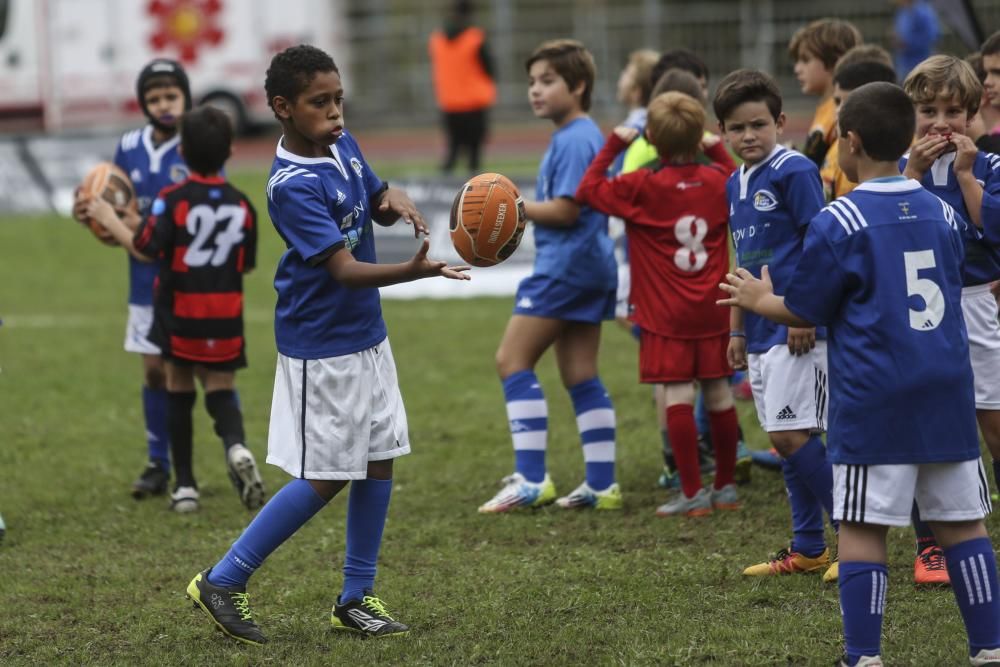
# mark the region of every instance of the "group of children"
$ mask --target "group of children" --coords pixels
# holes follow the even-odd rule
[[[831,117],[825,102],[803,154],[778,143],[785,123],[780,92],[770,76],[755,70],[735,70],[721,81],[711,103],[721,132],[740,167],[705,132],[706,74],[659,72],[670,91],[654,94],[606,139],[588,115],[595,77],[594,59],[579,41],[557,40],[543,43],[526,61],[531,110],[556,128],[539,170],[536,199],[524,208],[536,231],[535,272],[518,286],[515,305],[496,355],[515,453],[515,471],[479,512],[498,513],[555,502],[562,508],[621,509],[623,498],[615,477],[615,411],[596,370],[602,322],[614,316],[617,274],[606,216],[624,219],[631,258],[630,318],[640,327],[640,380],[663,387],[664,420],[681,489],[656,514],[693,517],[741,507],[734,477],[739,429],[728,379],[734,368],[747,368],[760,423],[779,454],[792,512],[792,542],[777,555],[744,571],[751,576],[818,571],[839,582],[847,665],[880,665],[880,634],[886,591],[886,529],[918,515],[928,523],[937,565],[949,573],[968,634],[972,665],[1000,664],[1000,598],[994,553],[983,523],[991,501],[979,457],[976,416],[992,454],[995,450],[1000,334],[989,282],[1000,277],[1000,200],[996,200],[998,157],[978,150],[967,133],[984,93],[971,65],[950,56],[935,56],[915,68],[901,88],[890,82],[891,67],[877,58],[850,56],[861,35],[842,21],[818,21],[793,38],[793,55],[803,88],[841,106]],[[219,562],[195,576],[186,593],[229,636],[254,645],[267,641],[251,614],[245,585],[264,560],[350,482],[343,588],[330,614],[332,627],[378,637],[409,632],[374,592],[376,563],[391,494],[393,459],[411,451],[377,287],[430,276],[468,280],[467,268],[430,260],[426,238],[411,261],[389,265],[376,263],[372,224],[390,225],[402,218],[419,238],[428,228],[408,196],[377,178],[344,125],[342,80],[333,59],[316,48],[297,45],[274,56],[265,81],[266,98],[282,128],[266,192],[270,219],[286,246],[275,276],[277,361],[266,459],[294,477],[270,499]],[[194,378],[199,376],[237,488],[250,509],[263,502],[263,487],[244,440],[232,373],[245,363],[240,275],[254,266],[255,212],[221,175],[231,139],[214,111],[191,107],[186,79],[176,63],[158,61],[139,80],[139,97],[151,125],[122,139],[121,154],[142,145],[148,164],[127,169],[136,186],[171,173],[174,185],[145,192],[141,220],[122,219],[100,200],[79,200],[76,214],[98,220],[138,259],[160,259],[151,322],[129,317],[147,356],[166,359],[167,422],[177,479],[174,509],[198,500],[190,460]],[[546,469],[548,409],[534,367],[551,346],[574,407],[585,459],[584,482],[560,498]],[[704,396],[716,465],[713,487],[702,489],[694,408],[697,381]],[[609,177],[609,168],[640,136],[657,153],[655,162]],[[1000,104],[1000,51],[983,50],[987,100]],[[166,486],[166,452],[158,449],[150,461],[159,473],[143,494]],[[839,561],[833,561],[823,535],[827,517],[838,535]],[[739,269],[730,273],[730,237]],[[179,141],[173,169],[164,162]]]
[[[599,383],[590,351],[559,336],[611,316],[607,293],[576,280],[564,264],[570,256],[584,257],[601,278],[611,252],[602,236],[592,235],[594,212],[623,218],[628,239],[631,271],[630,319],[640,327],[639,379],[664,386],[666,427],[681,483],[681,493],[657,510],[658,516],[701,516],[740,505],[733,478],[738,428],[727,379],[733,369],[747,368],[760,423],[780,457],[792,513],[792,541],[771,558],[744,571],[749,577],[823,571],[825,581],[839,581],[845,631],[844,665],[881,665],[880,635],[887,583],[885,535],[889,525],[917,525],[916,582],[952,583],[969,638],[969,657],[973,665],[1000,664],[1000,603],[995,557],[982,520],[992,507],[980,459],[976,418],[992,455],[999,372],[1000,325],[990,283],[1000,278],[1000,221],[995,183],[1000,157],[979,151],[968,133],[983,96],[983,86],[969,62],[937,55],[918,65],[900,88],[883,50],[862,45],[858,30],[844,21],[822,20],[805,27],[792,39],[791,51],[803,90],[824,98],[802,153],[778,143],[785,123],[780,92],[772,77],[755,70],[737,70],[720,82],[712,103],[721,132],[743,165],[698,164],[705,122],[702,95],[674,91],[652,96],[643,115],[633,111],[598,150],[586,119],[593,63],[583,45],[566,40],[544,43],[527,62],[533,111],[557,126],[539,175],[538,202],[527,207],[540,241],[534,274],[520,285],[509,332],[540,332],[513,343],[506,335],[497,356],[515,451],[515,471],[479,512],[502,512],[556,501],[562,507],[618,508],[620,491],[612,476],[591,476],[596,440],[613,464],[613,408],[604,402],[605,419],[597,423],[577,396],[579,382]],[[559,499],[544,464],[548,412],[533,366],[553,342],[564,383],[573,399],[587,466],[587,481],[569,495]],[[705,394],[717,468],[712,490],[701,488],[693,405],[696,380]],[[609,175],[620,155],[640,136],[656,150],[656,163],[634,171]],[[833,559],[824,537],[826,519],[838,535],[839,560]],[[729,274],[728,233],[733,238],[738,272]],[[570,228],[557,210],[582,221]],[[583,373],[567,374],[568,361]],[[576,146],[565,140],[576,129]]]

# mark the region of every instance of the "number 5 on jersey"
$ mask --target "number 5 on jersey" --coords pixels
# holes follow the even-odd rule
[[[937,328],[943,318],[945,310],[945,301],[940,287],[931,279],[919,277],[919,270],[935,268],[936,264],[933,250],[903,252],[908,297],[917,296],[922,298],[925,304],[924,308],[920,310],[909,307],[909,320],[911,328],[922,331],[928,331]]]

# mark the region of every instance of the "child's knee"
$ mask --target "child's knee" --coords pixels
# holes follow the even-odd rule
[[[783,459],[792,455],[800,449],[809,439],[809,432],[804,430],[797,430],[793,431],[781,431],[767,433],[772,445]]]
[[[375,461],[370,461],[368,464],[367,473],[369,479],[387,480],[392,479],[393,459],[387,459],[389,460]]]
[[[709,412],[718,412],[726,410],[732,407],[734,403],[731,389],[728,378],[724,378],[705,381],[702,383],[705,405]]]
[[[144,368],[144,382],[146,387],[155,390],[161,390],[166,388],[166,375],[162,367],[152,366],[148,366]]]

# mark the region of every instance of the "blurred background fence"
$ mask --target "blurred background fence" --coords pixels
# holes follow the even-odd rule
[[[684,46],[704,57],[714,81],[737,67],[757,67],[775,74],[791,106],[807,102],[797,89],[786,47],[795,30],[812,20],[828,16],[851,20],[862,32],[866,42],[881,44],[890,50],[894,5],[888,0],[699,0],[495,0],[477,3],[476,21],[486,29],[497,69],[500,93],[495,119],[527,118],[524,60],[539,42],[556,37],[572,37],[582,40],[594,54],[599,69],[594,101],[594,115],[604,117],[621,112],[614,98],[616,78],[632,50],[645,47],[661,50]],[[434,120],[435,110],[426,51],[427,36],[442,22],[451,0],[350,0],[344,9],[349,26],[345,33],[350,43],[347,88],[354,124],[422,124]],[[986,36],[1000,27],[1000,0],[968,1]],[[969,51],[952,28],[942,24],[943,35],[937,46],[939,51],[964,55]]]

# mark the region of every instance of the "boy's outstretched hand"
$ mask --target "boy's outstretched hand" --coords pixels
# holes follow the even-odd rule
[[[404,191],[389,187],[379,203],[376,221],[382,224],[390,224],[399,218],[414,227],[414,235],[417,239],[421,233],[425,235],[430,232],[423,216],[409,197]]]
[[[470,280],[471,276],[467,273],[471,267],[464,265],[448,266],[447,262],[429,259],[427,255],[429,248],[429,239],[424,238],[420,248],[410,261],[415,275],[421,278],[426,277],[441,276],[456,280]]]
[[[743,268],[737,268],[734,273],[727,273],[726,278],[727,282],[720,284],[720,288],[729,294],[728,298],[717,300],[717,305],[740,307],[757,313],[757,308],[763,298],[774,293],[767,265],[763,265],[760,279],[755,278],[750,272]]]

